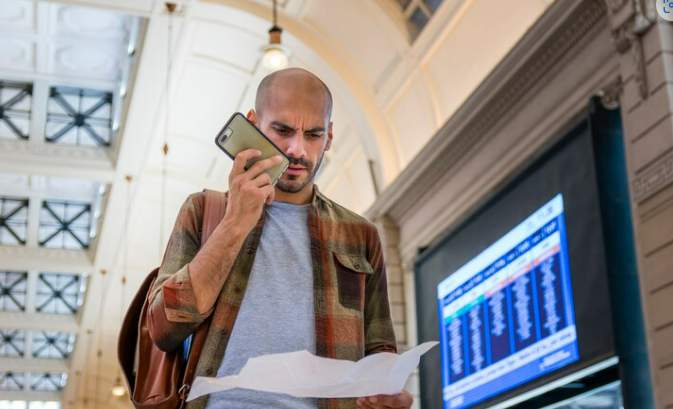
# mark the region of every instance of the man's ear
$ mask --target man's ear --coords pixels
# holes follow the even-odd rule
[[[332,143],[333,137],[333,122],[330,121],[328,126],[327,135],[327,140],[324,151],[328,151],[330,148]]]
[[[247,114],[246,117],[248,120],[257,126],[259,122],[258,120],[258,116],[254,109],[250,109]]]

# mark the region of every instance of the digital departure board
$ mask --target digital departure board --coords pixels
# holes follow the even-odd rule
[[[578,360],[579,356],[565,225],[563,196],[560,193],[455,272],[447,271],[447,277],[437,285],[442,365],[442,388],[445,409],[458,409],[465,408]]]

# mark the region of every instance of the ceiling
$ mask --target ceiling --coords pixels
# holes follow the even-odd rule
[[[18,402],[34,402],[30,408],[45,407],[44,401],[60,401],[64,408],[97,407],[129,407],[127,400],[111,398],[110,389],[118,375],[116,340],[123,311],[146,274],[158,264],[178,208],[189,194],[204,188],[226,190],[231,161],[212,145],[214,136],[231,113],[252,108],[256,86],[268,72],[260,65],[261,48],[267,41],[271,12],[269,0],[228,0],[180,1],[175,15],[167,15],[163,2],[151,0],[66,0],[49,3],[35,0],[3,0],[0,18],[0,106],[18,97],[5,112],[13,126],[0,119],[0,216],[7,216],[11,230],[0,228],[0,284],[19,297],[18,303],[0,296],[0,394],[0,408],[24,409]],[[285,0],[279,2],[279,24],[284,28],[283,43],[293,50],[291,65],[310,69],[324,80],[334,93],[334,141],[316,181],[328,197],[362,214],[458,107],[546,8],[549,0],[511,0],[511,12],[517,19],[483,17],[485,0],[445,0],[423,31],[411,41],[403,9],[393,0]],[[18,375],[21,391],[2,386],[14,381],[1,378],[8,371]],[[496,39],[483,37],[481,24],[489,24]],[[484,52],[460,59],[476,48]],[[67,374],[43,379],[45,374]],[[170,148],[164,157],[163,144]]]

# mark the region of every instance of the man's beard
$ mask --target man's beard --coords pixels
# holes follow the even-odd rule
[[[309,183],[313,180],[322,162],[325,153],[323,152],[318,162],[317,166],[314,167],[310,161],[300,158],[296,158],[289,156],[290,161],[290,165],[299,165],[306,168],[309,173],[309,175],[304,182],[300,183],[296,182],[296,179],[300,177],[300,175],[283,175],[277,180],[276,187],[281,191],[287,193],[298,193]],[[290,180],[283,180],[283,176],[285,176]]]

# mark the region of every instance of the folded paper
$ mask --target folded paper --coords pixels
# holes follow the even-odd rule
[[[401,354],[385,353],[372,354],[356,362],[318,357],[305,350],[288,353],[266,355],[249,359],[238,375],[219,378],[199,377],[194,380],[187,402],[210,393],[236,388],[243,388],[268,392],[283,393],[297,397],[330,398],[347,398],[369,396],[381,394],[391,395],[401,392],[409,376],[419,363],[422,356],[439,342],[433,341],[424,343]]]

